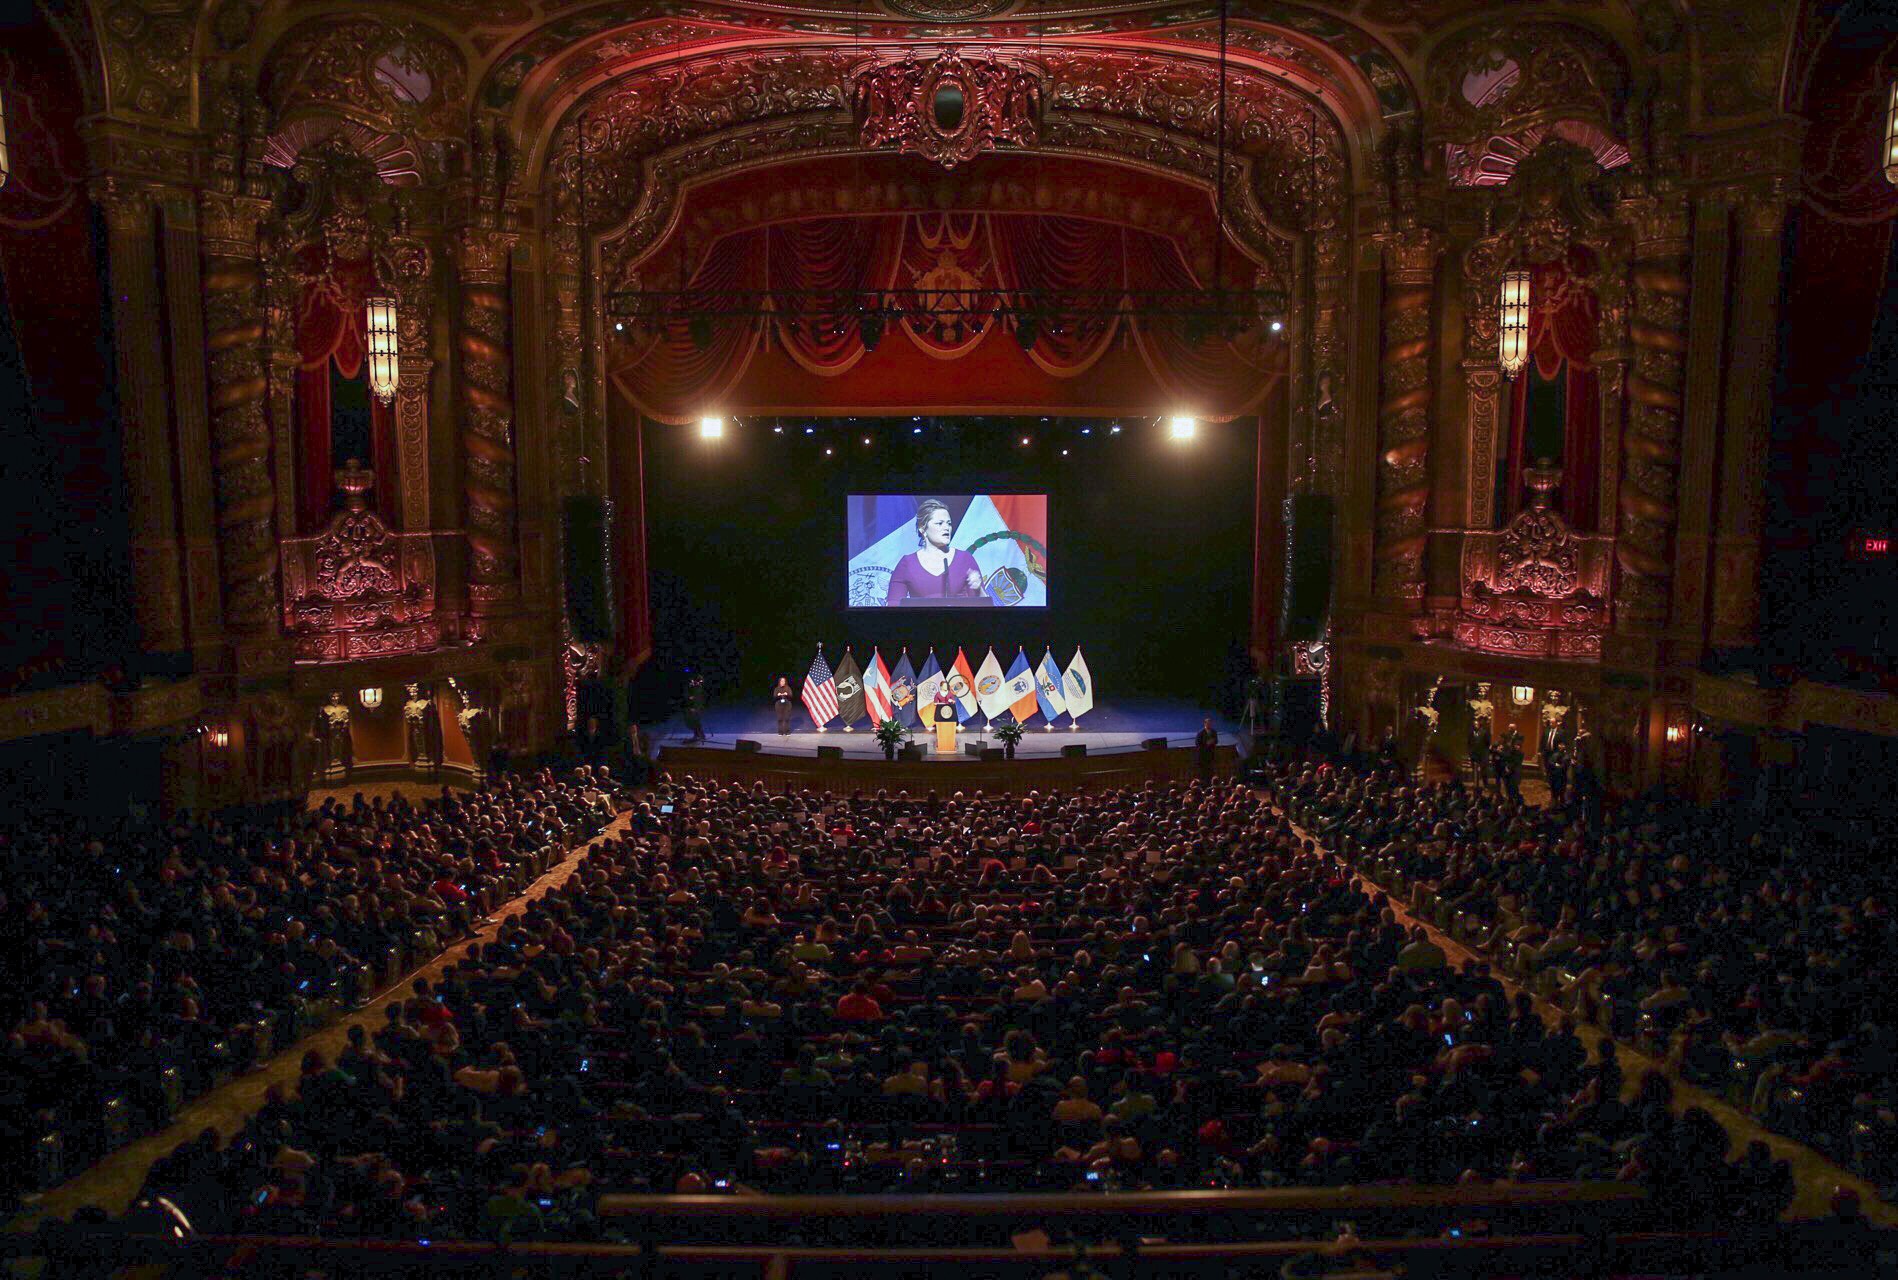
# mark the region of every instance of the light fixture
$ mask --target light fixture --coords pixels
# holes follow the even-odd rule
[[[912,435],[921,435],[923,432],[923,428],[919,426],[914,426],[912,429]]]
[[[773,434],[783,434],[783,426],[781,425],[774,425],[773,430]]]
[[[220,726],[211,730],[210,737],[212,745],[219,750],[229,747],[230,735],[227,728]]]
[[[1110,427],[1110,434],[1120,434],[1122,429],[1118,423]]]
[[[623,333],[625,329],[624,321],[616,321],[614,325],[614,332]]]
[[[1513,269],[1503,273],[1499,294],[1499,361],[1504,377],[1512,380],[1526,368],[1528,354],[1528,335],[1531,274],[1527,270]]]
[[[1891,85],[1884,136],[1884,175],[1889,183],[1898,187],[1898,78]],[[0,134],[0,180],[4,179],[4,137]]]
[[[1686,738],[1686,726],[1679,722],[1673,722],[1666,726],[1665,735],[1668,745],[1678,745]]]
[[[368,343],[369,381],[373,393],[385,404],[392,402],[396,394],[399,362],[397,332],[396,305],[394,299],[384,296],[368,298],[366,305],[366,334]]]
[[[1027,436],[1020,437],[1020,445],[1026,447],[1031,443],[1031,439]]]
[[[0,96],[0,188],[4,187],[10,175],[10,158],[6,136],[5,107],[4,98]]]
[[[1061,449],[1061,456],[1065,457],[1068,456],[1070,451],[1066,448]]]
[[[834,452],[832,447],[827,446],[824,451],[826,457],[832,456]]]
[[[869,435],[862,437],[862,442],[866,447],[872,443],[872,439]]]
[[[1091,427],[1084,426],[1080,428],[1080,434],[1085,435],[1091,435]]]
[[[1194,417],[1181,415],[1170,418],[1169,423],[1169,433],[1171,438],[1175,440],[1190,440],[1195,437],[1197,428],[1197,421]]]
[[[1282,321],[1274,319],[1270,323],[1270,328],[1271,332],[1276,333],[1282,332],[1284,326]]]
[[[699,438],[706,440],[714,440],[723,438],[725,422],[722,417],[705,416],[699,420]]]
[[[815,427],[811,426],[806,426],[804,429],[804,435],[809,436],[815,434]]]
[[[373,710],[382,705],[383,699],[383,690],[379,687],[370,687],[359,690],[359,700],[364,709]]]
[[[1512,702],[1519,707],[1526,707],[1534,700],[1535,692],[1534,687],[1519,685],[1514,685],[1511,689]]]

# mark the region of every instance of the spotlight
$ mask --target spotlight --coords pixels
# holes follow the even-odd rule
[[[1271,332],[1276,333],[1282,332],[1284,326],[1282,321],[1275,319],[1269,323]]]
[[[815,434],[815,428],[811,426],[804,427],[804,434],[808,436]]]
[[[880,311],[873,310],[864,312],[859,319],[859,328],[861,340],[866,352],[875,352],[884,333],[885,323],[884,314]]]
[[[1091,435],[1091,427],[1084,426],[1080,428],[1080,434],[1085,435]]]
[[[784,429],[782,425],[774,425],[772,433],[782,435]]]
[[[919,426],[912,427],[912,435],[921,435],[923,432],[923,428]]]
[[[869,436],[862,437],[862,442],[865,446],[869,446],[872,442],[872,438]]]
[[[1175,440],[1192,440],[1196,434],[1197,424],[1196,419],[1190,416],[1173,416],[1169,422],[1169,433],[1171,438]]]
[[[1039,330],[1039,319],[1034,312],[1023,312],[1016,315],[1015,336],[1020,348],[1025,352],[1032,349],[1037,339]]]
[[[723,418],[719,417],[706,416],[701,418],[699,424],[699,437],[704,440],[714,440],[723,438],[725,422]]]
[[[1061,456],[1065,457],[1069,456],[1069,452],[1070,452],[1067,448],[1063,448],[1060,452],[1061,452]]]
[[[1029,446],[1031,442],[1031,438],[1027,436],[1020,437],[1020,445],[1024,447]]]
[[[616,321],[614,325],[615,332],[623,333],[625,328],[624,321]]]
[[[834,451],[832,447],[827,446],[824,450],[825,456],[829,457],[833,455]]]
[[[1116,424],[1110,427],[1110,434],[1120,434],[1122,429],[1120,425]]]

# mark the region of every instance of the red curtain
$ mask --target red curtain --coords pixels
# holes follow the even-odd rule
[[[295,387],[298,446],[298,526],[305,535],[320,530],[329,520],[334,489],[333,474],[331,367],[346,380],[365,376],[366,340],[363,330],[366,300],[376,285],[373,264],[367,260],[351,262],[332,260],[320,245],[305,249],[302,264],[311,278],[303,290],[297,325],[299,359]],[[376,470],[375,507],[385,520],[394,524],[399,480],[393,408],[371,395],[372,456],[362,460]]]
[[[1519,512],[1526,496],[1522,478],[1523,466],[1536,460],[1525,456],[1524,447],[1531,376],[1552,383],[1566,371],[1561,487],[1558,506],[1571,526],[1580,531],[1595,531],[1599,518],[1599,479],[1601,455],[1599,378],[1591,362],[1598,344],[1599,298],[1584,279],[1593,267],[1592,255],[1579,248],[1566,257],[1531,268],[1530,366],[1516,379],[1512,391],[1509,437],[1505,460],[1503,520]]]
[[[615,381],[643,414],[664,421],[686,421],[714,408],[741,405],[754,412],[834,411],[841,404],[860,409],[1120,411],[1156,402],[1218,419],[1256,410],[1285,363],[1283,345],[1262,331],[1240,341],[1194,332],[1192,323],[1179,316],[1135,317],[1128,308],[1080,317],[1043,317],[1025,351],[1012,324],[995,323],[988,312],[1014,291],[1095,290],[1109,301],[1129,290],[1190,290],[1200,286],[1172,239],[1096,219],[1036,214],[904,213],[804,219],[732,233],[714,242],[690,276],[683,313],[616,351]],[[867,349],[858,314],[700,318],[721,291],[766,292],[775,300],[811,290],[872,299],[891,289],[920,290],[954,304],[890,324],[875,352]]]

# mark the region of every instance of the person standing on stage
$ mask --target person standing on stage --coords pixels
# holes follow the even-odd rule
[[[1199,776],[1203,780],[1211,780],[1213,773],[1215,750],[1218,743],[1219,735],[1210,717],[1204,719],[1202,728],[1196,736],[1195,743]]]
[[[954,523],[948,508],[937,499],[925,499],[918,507],[915,521],[919,550],[902,557],[892,573],[884,605],[895,605],[909,598],[940,597],[984,598],[981,570],[971,552],[952,549]]]
[[[706,736],[703,725],[703,714],[706,703],[705,684],[702,676],[695,673],[691,675],[686,688],[684,707],[684,718],[692,733],[687,742],[695,743],[704,741]]]
[[[776,713],[777,731],[780,736],[789,735],[794,695],[788,678],[781,675],[773,691],[773,699]]]

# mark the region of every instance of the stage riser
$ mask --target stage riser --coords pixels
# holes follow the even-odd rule
[[[1198,777],[1197,752],[1191,748],[1134,752],[1099,757],[1026,759],[989,763],[955,761],[915,762],[852,759],[836,760],[736,753],[728,750],[667,747],[660,761],[661,769],[719,783],[763,784],[776,791],[788,786],[824,790],[906,790],[914,794],[974,789],[1005,792],[1084,786],[1095,788],[1140,786],[1150,782],[1188,782]],[[1216,749],[1214,773],[1223,776],[1237,772],[1238,753],[1230,746]]]

